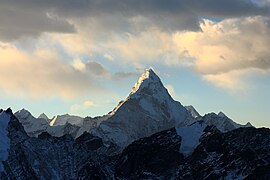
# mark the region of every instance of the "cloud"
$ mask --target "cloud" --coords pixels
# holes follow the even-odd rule
[[[94,75],[95,76],[106,77],[110,76],[110,72],[105,69],[102,65],[94,61],[88,61],[85,65],[85,71],[90,73]]]
[[[115,38],[110,41],[103,44],[103,48],[109,50],[107,51],[113,52],[115,56],[119,57],[123,62],[128,64],[132,63],[138,66],[144,63],[150,63],[154,61],[163,61],[169,63],[171,55],[172,57],[176,53],[173,48],[172,39],[172,35],[169,33],[162,32],[158,30],[154,29],[149,29],[148,31],[144,31],[136,35],[132,34],[128,34],[125,36],[119,36]]]
[[[8,94],[14,95],[29,96],[33,98],[57,97],[68,98],[82,96],[91,92],[99,93],[105,91],[92,77],[82,72],[77,70],[70,65],[60,60],[56,53],[46,50],[39,50],[31,53],[31,55],[13,47],[2,49],[0,49],[0,89],[4,90]]]
[[[100,78],[104,80],[104,79],[113,80],[115,81],[122,80],[129,77],[134,76],[138,76],[141,74],[137,72],[125,72],[121,71],[113,73],[108,70],[101,64],[97,62],[93,61],[88,61],[85,63],[84,63],[79,59],[75,59],[72,64],[72,65],[75,69],[79,70],[96,78]]]
[[[252,17],[240,19],[233,19],[225,20],[219,23],[216,23],[206,20],[201,24],[202,32],[192,32],[180,33],[175,36],[175,41],[177,42],[179,49],[186,49],[189,55],[197,59],[196,64],[196,69],[203,74],[212,74],[225,73],[233,70],[250,68],[269,69],[270,67],[270,60],[269,62],[270,53],[267,48],[270,44],[270,19],[258,16],[256,17]]]
[[[94,102],[90,101],[85,101],[83,104],[84,106],[89,107],[96,106],[96,104]]]
[[[118,81],[129,77],[135,75],[135,73],[129,72],[121,72],[113,73],[103,67],[100,63],[93,61],[88,61],[85,63],[79,59],[75,59],[71,64],[67,61],[62,61],[58,54],[59,52],[48,49],[41,49],[27,52],[17,48],[9,44],[3,44],[4,47],[0,47],[0,89],[9,95],[14,96],[24,96],[34,98],[59,97],[66,99],[83,97],[92,93],[99,94],[109,91],[99,82],[105,83],[107,81]],[[90,101],[83,105],[90,106]]]
[[[84,71],[86,67],[86,65],[79,59],[75,59],[74,61],[73,59],[72,65],[74,68],[80,71]]]
[[[99,105],[100,104],[97,104],[92,101],[86,101],[82,102],[79,102],[75,104],[72,105],[69,109],[69,113],[77,115],[80,115],[89,116],[89,112],[97,110],[97,109]],[[97,115],[96,113],[95,115]]]
[[[270,54],[268,50],[270,39],[269,1],[229,0],[171,0],[167,1],[159,0],[140,0],[136,1],[130,0],[93,0],[81,1],[61,0],[57,1],[49,0],[40,1],[32,0],[26,0],[2,1],[1,3],[0,12],[0,47],[2,52],[0,66],[1,79],[7,82],[7,74],[15,83],[9,82],[3,89],[8,92],[28,93],[34,96],[44,93],[48,95],[54,92],[63,97],[77,95],[82,91],[86,92],[92,89],[101,89],[97,82],[102,79],[107,80],[120,80],[126,77],[137,76],[137,72],[124,71],[112,72],[108,69],[108,64],[119,65],[123,67],[144,67],[152,64],[191,67],[205,79],[217,85],[222,78],[224,86],[232,87],[232,79],[237,76],[245,76],[247,73],[235,73],[255,68],[267,71],[270,67]],[[34,54],[27,53],[28,49],[22,45],[22,39],[29,36],[34,37],[41,35],[38,39],[33,40]],[[19,76],[15,78],[14,74],[10,74],[4,69],[14,67]],[[110,61],[103,64],[91,57],[100,57]],[[42,83],[32,77],[39,77],[49,90],[42,90]],[[2,41],[11,41],[18,40],[11,47]],[[44,56],[39,54],[38,50],[43,48],[47,51]],[[79,59],[82,57],[94,60],[85,62]],[[46,46],[40,48],[38,41],[43,41]],[[27,49],[23,51],[16,49],[15,45]],[[68,61],[63,61],[63,56],[68,57]],[[45,67],[49,73],[44,70],[36,71]],[[26,66],[27,72],[21,68]],[[72,63],[66,62],[75,59]],[[206,20],[202,18],[208,18],[213,20]],[[61,90],[60,86],[66,87]],[[24,91],[19,91],[20,87]]]
[[[107,53],[105,55],[104,53],[104,58],[108,59],[109,61],[113,61],[114,59],[115,58],[111,55]]]
[[[0,39],[3,41],[10,41],[18,39],[22,37],[35,37],[39,35],[44,32],[52,32],[71,33],[75,33],[75,27],[66,20],[66,19],[51,15],[49,13],[46,9],[36,10],[21,4],[20,3],[16,4],[1,1],[0,12],[0,22],[1,26],[0,31]]]
[[[232,71],[227,73],[215,74],[208,74],[203,76],[203,79],[212,83],[218,87],[227,89],[228,90],[231,92],[238,92],[238,91],[242,92],[247,89],[247,85],[243,82],[243,78],[242,80],[241,77],[249,73],[246,72],[248,71],[241,71],[237,70],[239,71]]]
[[[217,22],[204,19],[200,24],[201,31],[196,32],[190,31],[165,32],[158,29],[152,28],[136,34],[129,33],[114,35],[109,38],[99,39],[92,38],[90,33],[80,29],[79,34],[73,35],[68,35],[56,34],[47,36],[48,40],[51,36],[53,40],[52,46],[58,43],[63,44],[65,51],[75,55],[82,54],[98,55],[102,57],[108,52],[110,56],[114,57],[114,61],[109,62],[115,64],[121,63],[122,67],[127,67],[134,66],[139,68],[148,66],[152,64],[159,64],[163,65],[188,67],[194,69],[194,72],[201,74],[204,79],[220,87],[231,90],[235,83],[233,79],[239,79],[237,83],[243,80],[240,76],[247,76],[247,73],[235,73],[255,68],[267,71],[270,67],[270,53],[268,49],[270,42],[270,18],[262,16],[254,16],[250,17],[227,19]],[[83,62],[77,59],[72,63],[75,69],[84,73],[88,73],[90,77],[120,80],[124,77],[137,76],[138,72],[119,72],[113,73],[97,61],[93,61]],[[78,51],[74,52],[71,46],[66,48],[65,42],[61,41],[61,37],[68,37],[70,43],[77,47],[78,39],[80,43]],[[84,39],[90,38],[90,43]],[[220,84],[221,80],[223,83],[222,87]]]
[[[187,57],[195,59],[193,67],[195,71],[203,75],[204,79],[208,80],[221,87],[236,88],[240,86],[239,84],[240,80],[237,80],[239,76],[244,76],[247,74],[241,72],[248,72],[249,69],[258,69],[264,71],[268,71],[270,68],[270,53],[268,49],[270,45],[270,19],[266,17],[257,16],[255,17],[251,17],[245,18],[224,20],[218,23],[207,20],[205,20],[201,25],[202,32],[194,32],[176,33],[174,37],[174,41],[179,51],[187,50]]]
[[[84,1],[60,0],[57,1],[51,0],[38,1],[34,0],[22,0],[6,1],[2,0],[0,10],[0,21],[1,25],[0,38],[3,40],[13,40],[21,37],[30,36],[36,36],[44,32],[74,33],[78,26],[88,25],[97,32],[108,32],[112,31],[121,32],[138,32],[146,30],[150,27],[156,27],[162,31],[199,30],[199,21],[201,17],[220,18],[244,17],[258,15],[269,15],[269,3],[256,3],[256,1],[242,0],[177,0],[171,0],[167,1],[159,0],[139,0],[135,1],[131,0],[99,0],[101,1],[91,0]]]
[[[249,69],[259,69],[267,72],[270,67],[270,53],[268,49],[270,45],[270,18],[261,16],[227,19],[218,22],[209,20],[203,20],[200,25],[201,31],[197,32],[188,31],[182,32],[164,32],[157,29],[150,28],[137,34],[130,34],[115,36],[108,41],[103,42],[101,46],[97,45],[98,52],[108,52],[115,57],[114,63],[121,63],[123,66],[129,64],[138,67],[144,67],[148,64],[177,65],[178,66],[193,68],[195,72],[201,74],[204,80],[208,81],[219,87],[232,91],[232,89],[239,90],[239,85],[246,87],[242,77],[248,75]],[[121,74],[115,74],[115,78],[126,76]],[[113,77],[111,74],[109,77]]]
[[[136,72],[117,72],[113,74],[112,78],[116,80],[120,80],[130,77],[139,77],[140,75],[140,73]]]

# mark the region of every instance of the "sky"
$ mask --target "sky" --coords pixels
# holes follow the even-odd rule
[[[174,99],[185,105],[192,105],[202,114],[222,111],[236,122],[244,124],[249,122],[258,127],[270,127],[270,17],[270,0],[264,0],[126,0],[0,0],[0,108],[12,107],[13,112],[23,108],[28,109],[35,117],[44,112],[50,117],[59,114],[69,114],[92,117],[106,114],[116,106],[120,100],[125,99],[140,75],[147,68],[152,67],[160,77]]]

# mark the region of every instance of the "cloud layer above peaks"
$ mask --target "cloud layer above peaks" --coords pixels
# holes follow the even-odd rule
[[[269,11],[269,4],[258,1],[242,0],[170,0],[166,1],[162,0],[98,0],[60,0],[56,1],[52,0],[21,0],[7,1],[1,0],[0,15],[0,21],[1,25],[0,34],[0,38],[4,41],[8,41],[27,36],[37,36],[44,32],[76,33],[76,21],[84,21],[88,20],[93,28],[103,31],[109,31],[126,32],[124,31],[136,32],[147,29],[152,26],[162,30],[168,31],[191,30],[195,31],[199,30],[199,22],[202,17],[218,19],[244,17],[258,15],[268,15]]]
[[[60,96],[64,98],[76,96],[89,92],[100,92],[104,87],[100,85],[112,80],[120,80],[134,76],[138,76],[136,69],[144,68],[150,65],[154,65],[170,67],[190,68],[203,79],[223,88],[231,90],[239,85],[244,86],[243,80],[247,74],[269,75],[270,63],[270,54],[268,48],[270,44],[270,4],[268,0],[259,1],[254,0],[121,0],[20,0],[6,1],[0,0],[0,21],[1,25],[0,32],[0,80],[7,84],[0,86],[1,90],[14,94],[25,94],[35,97],[46,95]]]

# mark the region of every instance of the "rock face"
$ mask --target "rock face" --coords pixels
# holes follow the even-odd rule
[[[108,148],[103,145],[102,140],[87,133],[84,134],[75,140],[69,135],[65,135],[61,137],[53,137],[45,131],[37,137],[29,137],[24,130],[24,128],[14,115],[11,115],[8,127],[8,135],[10,143],[8,158],[3,163],[4,169],[1,173],[0,179],[7,179],[5,178],[14,179],[74,179],[82,177],[86,177],[90,179],[98,178],[101,179],[110,179],[113,174],[107,170],[110,164],[104,157]]]
[[[0,123],[6,123],[7,125],[4,129],[6,133],[1,133],[1,143],[5,136],[8,142],[7,151],[7,156],[1,159],[2,167],[0,171],[0,179],[259,179],[270,179],[270,130],[266,128],[261,128],[257,129],[252,127],[244,128],[240,128],[224,133],[220,131],[214,126],[206,126],[203,121],[195,122],[187,127],[177,128],[171,128],[140,139],[127,146],[121,153],[117,154],[112,153],[118,148],[113,144],[104,144],[101,138],[92,135],[86,132],[79,137],[75,139],[70,135],[65,135],[61,137],[54,137],[46,132],[41,133],[38,137],[29,137],[25,131],[22,125],[12,113],[10,110],[0,112]],[[187,154],[182,150],[182,146],[186,147],[184,139],[191,134],[196,134],[196,146],[192,146],[193,149]],[[1,146],[1,154],[3,151],[3,146]]]
[[[176,176],[179,166],[184,159],[184,156],[180,153],[181,137],[177,133],[175,128],[171,128],[171,129],[160,132],[153,135],[149,137],[144,138],[134,142],[130,145],[120,154],[115,166],[115,176],[120,179],[169,179]]]
[[[187,178],[202,179],[206,178],[215,179],[223,179],[221,178],[230,179],[268,179],[270,176],[269,166],[270,160],[269,156],[270,150],[269,151],[270,139],[270,130],[262,128],[258,129],[250,127],[251,128],[240,128],[227,133],[214,132],[207,134],[201,139],[201,143],[191,156],[186,161],[187,166],[182,167],[179,172],[183,178]]]
[[[270,179],[270,148],[270,130],[263,128],[258,129],[254,128],[240,128],[226,133],[222,133],[213,126],[207,126],[202,137],[200,139],[200,143],[191,155],[185,158],[179,151],[182,145],[181,140],[175,129],[170,129],[136,141],[126,148],[119,156],[116,166],[115,176],[120,179],[206,179]]]
[[[28,111],[24,109],[22,109],[14,114],[20,121],[25,129],[29,136],[33,136],[37,137],[40,133],[45,132],[48,127],[49,127],[48,120],[43,118],[36,118]]]

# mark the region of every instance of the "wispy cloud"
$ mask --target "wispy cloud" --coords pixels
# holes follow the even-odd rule
[[[261,2],[241,0],[229,0],[225,1],[209,0],[205,1],[197,0],[172,0],[168,1],[158,0],[140,0],[136,1],[130,0],[100,0],[77,1],[63,0],[56,1],[50,0],[39,1],[31,0],[1,1],[0,14],[0,52],[0,78],[6,85],[0,84],[0,88],[9,93],[29,94],[34,97],[43,96],[60,96],[65,98],[80,95],[90,91],[97,92],[102,89],[99,80],[119,80],[132,76],[137,76],[138,72],[131,70],[119,70],[119,72],[111,72],[109,68],[99,61],[92,59],[93,55],[104,58],[107,62],[124,67],[143,67],[153,64],[169,66],[179,66],[191,68],[205,79],[221,87],[235,87],[233,79],[240,76],[245,76],[246,73],[234,73],[254,68],[267,71],[270,67],[270,54],[268,49],[270,40],[269,2],[266,0]],[[32,44],[33,51],[29,52],[16,47],[23,45],[22,40],[28,37],[35,37]],[[219,22],[204,19],[202,18],[219,19]],[[41,40],[46,46],[38,46]],[[62,58],[63,53],[67,55],[69,59]],[[14,69],[15,74],[6,69]],[[13,41],[11,45],[3,42]],[[223,83],[220,85],[221,78]]]

